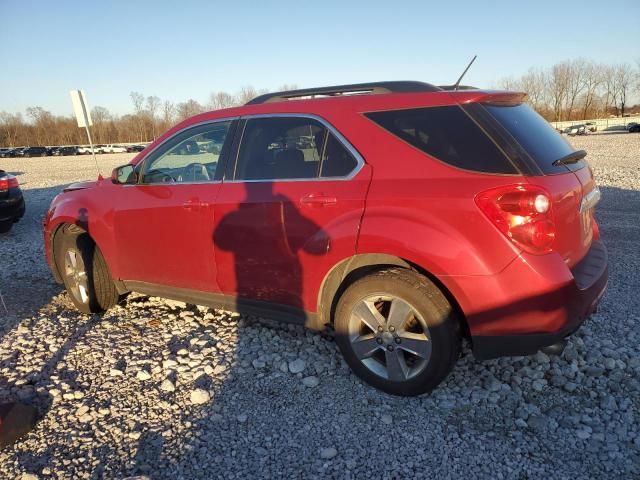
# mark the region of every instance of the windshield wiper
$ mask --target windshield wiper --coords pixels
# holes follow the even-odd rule
[[[558,166],[576,163],[585,157],[586,157],[587,153],[585,150],[577,150],[566,155],[556,160],[551,164],[554,166]]]

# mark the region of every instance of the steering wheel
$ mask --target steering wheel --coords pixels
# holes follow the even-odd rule
[[[179,176],[178,181],[184,182],[185,181],[209,181],[210,179],[209,173],[205,165],[195,162],[187,165],[183,168],[181,173]]]

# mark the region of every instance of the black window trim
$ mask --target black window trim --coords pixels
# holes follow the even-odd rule
[[[237,116],[232,117],[228,117],[216,119],[212,119],[188,125],[181,129],[165,139],[148,152],[147,152],[142,160],[135,165],[135,171],[140,172],[144,169],[145,165],[148,161],[149,157],[180,135],[190,130],[198,128],[207,125],[213,125],[219,123],[231,122],[228,134],[229,140],[229,145],[231,145],[234,137],[234,123],[241,117]],[[216,184],[222,183],[223,177],[215,180],[190,182],[142,183],[142,175],[138,175],[138,181],[133,184],[125,184],[124,187],[139,186],[156,186],[160,185],[165,186]],[[219,158],[222,158],[222,165],[218,165],[224,173],[225,167],[224,163],[228,160],[224,158],[222,150]],[[227,138],[225,138],[223,149],[227,144]],[[220,170],[217,166],[216,170]]]
[[[264,114],[241,115],[239,119],[244,121],[241,132],[239,132],[240,141],[232,155],[233,158],[228,161],[234,165],[228,171],[233,174],[233,179],[224,178],[223,183],[238,183],[285,182],[318,181],[348,181],[354,178],[361,170],[365,164],[364,158],[355,148],[336,128],[323,118],[317,115],[305,113],[268,113]],[[322,165],[321,164],[317,176],[305,178],[288,178],[282,179],[278,178],[268,179],[236,179],[236,169],[245,129],[248,121],[257,118],[306,118],[314,120],[320,123],[326,128],[328,132],[333,134],[339,142],[356,160],[356,165],[349,174],[337,177],[320,177]],[[325,147],[328,136],[329,135],[325,135]]]

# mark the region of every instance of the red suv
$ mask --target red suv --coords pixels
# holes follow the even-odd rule
[[[454,89],[417,82],[384,82],[266,94],[241,107],[200,114],[177,125],[106,179],[72,185],[54,199],[43,224],[47,258],[56,279],[64,283],[76,307],[83,312],[98,312],[110,308],[131,291],[299,323],[315,329],[334,327],[338,345],[352,370],[369,384],[393,394],[415,395],[432,389],[445,378],[458,357],[462,338],[467,336],[477,358],[562,351],[564,340],[594,311],[607,283],[607,256],[593,213],[600,196],[583,151],[576,151],[524,102],[522,93]]]

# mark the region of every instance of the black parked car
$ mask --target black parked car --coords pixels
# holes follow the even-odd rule
[[[0,170],[0,233],[5,233],[9,231],[15,222],[16,222],[24,215],[25,209],[25,204],[21,189],[20,190],[18,179],[14,176],[9,174],[3,170]]]
[[[37,156],[43,157],[49,154],[47,147],[27,147],[18,152],[16,156],[27,157],[39,157]]]
[[[640,133],[640,123],[634,122],[632,122],[627,125],[627,129],[629,133]]]
[[[11,158],[16,156],[16,153],[19,148],[7,148],[5,149],[0,149],[0,158]]]
[[[126,145],[127,152],[131,153],[132,152],[140,152],[144,150],[145,146],[143,145],[128,145],[127,147]]]
[[[52,155],[57,156],[62,156],[77,155],[81,153],[78,151],[78,147],[72,146],[65,146],[63,147],[59,147],[55,149],[52,153]]]

